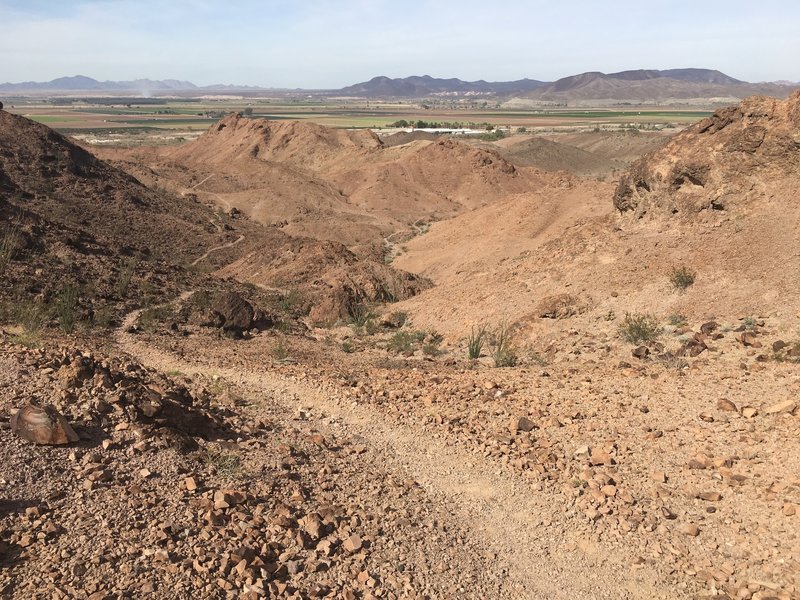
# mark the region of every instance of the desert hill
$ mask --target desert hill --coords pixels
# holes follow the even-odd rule
[[[663,147],[648,154],[635,163],[630,172],[621,180],[614,197],[614,206],[623,213],[630,212],[640,217],[652,212],[672,218],[694,220],[701,216],[716,219],[715,211],[752,211],[757,200],[771,200],[784,186],[790,189],[796,186],[800,169],[800,92],[796,92],[784,101],[763,97],[750,98],[738,105],[717,111],[714,115],[679,134]]]
[[[611,184],[567,179],[530,192],[432,226],[429,233],[408,243],[395,265],[431,278],[437,286],[404,305],[424,326],[436,326],[456,337],[466,335],[473,326],[508,319],[534,338],[562,327],[614,328],[625,313],[651,312],[664,318],[675,313],[697,319],[715,317],[733,320],[750,315],[782,315],[782,327],[793,327],[791,316],[800,311],[800,266],[789,258],[796,255],[800,214],[793,199],[800,190],[797,154],[799,94],[784,101],[755,97],[722,112],[680,134],[636,163],[615,189]],[[685,292],[675,291],[670,282],[671,273],[682,266],[696,274],[696,281]],[[554,322],[545,316],[556,313],[565,318]],[[553,302],[565,304],[559,311],[551,310]]]
[[[144,180],[180,192],[191,192],[228,210],[234,207],[259,222],[280,227],[285,233],[339,241],[351,246],[380,243],[382,239],[419,221],[448,217],[491,202],[507,194],[522,192],[531,186],[528,174],[515,168],[492,149],[481,149],[448,138],[386,146],[371,132],[338,130],[304,122],[250,120],[238,115],[231,115],[193,142],[174,149],[151,149],[130,151],[101,150],[105,156],[124,159],[120,164]]]
[[[779,97],[787,96],[795,87],[771,83],[755,83],[743,82],[718,71],[703,69],[673,69],[664,71],[652,70],[638,70],[607,74],[599,72],[589,72],[563,78],[526,94],[518,95],[517,99],[510,101],[509,106],[522,106],[527,102],[550,103],[572,106],[635,104],[656,104],[663,105],[676,104],[709,105],[733,102],[754,94],[766,94]]]
[[[239,281],[247,281],[254,276],[269,289],[299,289],[314,319],[331,320],[346,316],[355,302],[403,298],[422,289],[425,283],[383,264],[379,257],[355,257],[341,243],[294,239],[281,231],[212,209],[193,195],[178,196],[148,188],[132,176],[98,158],[45,126],[0,110],[0,211],[4,219],[3,238],[13,244],[13,259],[3,273],[8,283],[3,290],[7,295],[22,286],[51,297],[67,283],[96,288],[98,305],[123,300],[116,291],[123,273],[130,268],[129,279],[133,281],[130,297],[143,286],[159,298],[202,278],[195,268],[199,264],[206,270],[226,265],[244,256],[258,257],[249,263],[255,272],[236,271]]]
[[[425,75],[400,78],[391,78],[384,76],[378,76],[368,81],[349,86],[337,91],[337,95],[361,97],[391,97],[420,98],[433,95],[452,95],[475,94],[507,95],[532,91],[545,84],[545,82],[529,79],[508,82],[464,81],[456,78],[444,79]]]

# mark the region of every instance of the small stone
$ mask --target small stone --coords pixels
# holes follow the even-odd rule
[[[198,486],[196,481],[194,477],[190,476],[185,478],[183,482],[185,487],[187,491],[192,492],[196,491]]]
[[[680,526],[680,531],[684,534],[693,537],[697,537],[700,533],[700,528],[695,524],[691,523],[687,523]]]
[[[665,472],[661,471],[657,471],[653,472],[651,477],[653,481],[657,482],[658,483],[666,483],[667,479]]]
[[[723,398],[718,400],[717,404],[717,408],[722,411],[729,412],[738,412],[736,405],[731,401],[727,399]]]
[[[765,409],[765,414],[778,414],[784,412],[793,413],[796,407],[796,401],[793,399],[788,399],[781,402],[772,405]]]
[[[613,464],[613,460],[610,454],[600,448],[594,448],[591,453],[590,460],[590,465],[595,466],[605,465],[609,466]]]
[[[357,552],[362,549],[362,541],[360,536],[354,534],[345,540],[343,544],[343,548],[348,552],[352,553]]]
[[[758,415],[758,411],[755,407],[747,406],[743,407],[741,412],[742,416],[748,419],[753,418]]]
[[[784,516],[790,517],[795,515],[797,511],[795,504],[787,503],[783,506],[783,512]]]
[[[702,492],[697,495],[698,498],[709,502],[719,502],[722,498],[721,494],[714,492]]]
[[[526,432],[532,431],[535,427],[535,423],[529,419],[525,417],[516,417],[512,418],[509,424],[509,428],[512,433],[515,433],[519,431]]]

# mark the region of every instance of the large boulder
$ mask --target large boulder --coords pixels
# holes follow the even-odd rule
[[[40,405],[34,401],[30,401],[11,417],[11,428],[14,433],[36,444],[49,445],[63,445],[78,441],[79,437],[64,417],[51,405]]]
[[[211,306],[211,311],[219,317],[223,330],[238,333],[251,329],[254,325],[254,320],[256,313],[253,307],[248,301],[238,294],[234,292],[224,292],[217,295],[214,299]]]

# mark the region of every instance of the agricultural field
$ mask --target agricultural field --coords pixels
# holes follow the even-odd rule
[[[488,124],[512,132],[556,133],[594,129],[640,128],[645,129],[682,128],[710,114],[704,111],[680,110],[649,110],[504,109],[494,106],[446,104],[434,105],[418,102],[387,102],[358,100],[265,98],[183,99],[140,98],[32,99],[20,98],[6,101],[10,111],[47,125],[60,132],[90,143],[117,145],[135,145],[147,143],[177,143],[196,138],[218,119],[231,112],[244,112],[247,116],[272,120],[306,120],[336,128],[391,130],[391,125],[399,121],[451,124],[483,128]]]

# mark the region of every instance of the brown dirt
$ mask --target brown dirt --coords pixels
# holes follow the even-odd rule
[[[163,259],[162,280],[172,301],[144,312],[129,301],[114,333],[61,334],[46,325],[37,349],[22,348],[9,325],[0,349],[0,445],[6,458],[0,473],[0,593],[15,598],[43,597],[376,598],[691,598],[791,600],[800,594],[797,520],[800,516],[799,334],[798,253],[797,95],[782,103],[753,99],[681,134],[637,163],[619,183],[513,167],[498,154],[449,140],[386,147],[369,135],[227,118],[203,164],[185,146],[169,158],[159,150],[115,151],[116,165],[185,196],[159,193],[153,204],[207,232],[195,247],[178,235],[178,263]],[[376,234],[395,246],[393,267],[381,262],[379,244],[344,244],[292,236],[235,213],[219,214],[234,192],[250,195],[284,173],[311,189],[341,189],[341,204],[321,206],[314,217],[369,243]],[[52,158],[25,167],[11,145],[0,164],[5,215],[29,201],[43,228],[26,233],[33,245],[61,241],[46,252],[68,273],[60,248],[68,246],[78,274],[89,272],[95,255],[121,259],[102,223],[48,219],[57,203],[47,189],[32,198],[12,198],[23,182],[36,181]],[[73,447],[43,448],[21,441],[4,424],[31,397],[53,401],[82,437]],[[221,291],[250,327],[256,320],[256,304],[277,301],[254,328],[233,339],[196,316],[218,299],[206,290]],[[45,264],[27,250],[12,259],[0,277],[32,296]],[[91,206],[103,193],[57,160],[56,179],[86,195],[66,200]],[[414,294],[403,302],[360,307],[354,324],[315,329],[312,319],[341,316],[352,302],[393,300]],[[628,316],[649,316],[654,331],[634,344]],[[485,326],[487,334],[478,359],[467,359],[467,336]],[[84,162],[108,178],[122,177],[138,190],[142,185],[90,156]],[[714,207],[700,201],[721,188],[738,191],[733,201]],[[671,280],[675,266],[694,272],[694,282],[679,290]],[[512,342],[500,353],[495,345],[501,322]],[[207,276],[185,268],[197,260],[215,272]],[[371,217],[374,230],[359,229]]]

